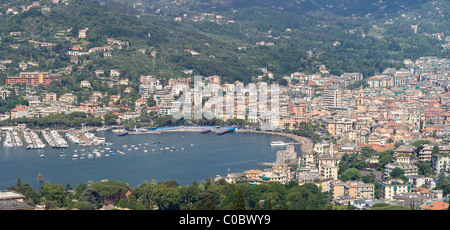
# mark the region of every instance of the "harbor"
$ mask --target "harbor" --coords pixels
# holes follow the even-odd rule
[[[5,135],[4,146],[7,147],[18,147],[23,146],[23,143],[20,137],[18,132],[12,129],[8,130],[6,130]]]
[[[23,130],[23,134],[26,144],[27,142],[27,149],[42,149],[46,147],[46,144],[41,140],[36,132],[29,130],[25,130],[24,132]]]
[[[47,142],[52,148],[67,148],[68,146],[68,144],[66,140],[55,130],[46,129],[41,132],[44,138]]]
[[[34,186],[39,186],[36,181],[36,173],[41,173],[52,183],[58,183],[65,184],[69,181],[72,185],[105,179],[126,181],[133,185],[140,185],[143,181],[176,179],[180,184],[190,184],[195,180],[199,182],[207,177],[213,177],[219,174],[226,174],[230,168],[230,172],[237,172],[255,168],[264,169],[258,163],[265,162],[274,162],[278,148],[270,147],[270,141],[280,140],[289,141],[284,138],[275,136],[236,132],[217,135],[213,131],[203,134],[199,133],[206,127],[184,132],[175,129],[155,135],[134,135],[118,136],[117,132],[107,131],[98,132],[91,130],[96,136],[106,140],[105,145],[93,146],[85,146],[73,143],[67,135],[71,131],[77,131],[81,134],[82,130],[58,130],[69,143],[68,148],[53,148],[48,144],[44,149],[10,148],[0,145],[0,186],[5,187],[15,183],[18,177]],[[34,130],[41,139],[45,140],[39,130]]]
[[[47,145],[53,148],[69,148],[69,142],[76,145],[85,146],[94,146],[107,145],[109,144],[104,137],[97,136],[97,135],[91,132],[87,132],[79,130],[58,130],[60,131],[50,129],[36,130],[25,129],[25,130],[10,128],[2,128],[2,132],[1,132],[4,137],[3,144],[4,147],[20,147],[24,146],[28,149],[44,149]]]

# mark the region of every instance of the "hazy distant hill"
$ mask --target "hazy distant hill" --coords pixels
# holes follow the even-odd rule
[[[396,13],[403,12],[427,2],[432,0],[359,0],[191,0],[169,1],[160,0],[156,1],[152,0],[115,0],[125,4],[143,3],[155,6],[160,6],[163,10],[166,6],[176,8],[187,8],[191,11],[207,11],[205,10],[226,11],[232,9],[239,9],[257,6],[269,7],[287,12],[299,13],[300,14],[317,11],[329,12],[337,15],[344,16],[369,17],[375,18]]]
[[[444,27],[443,22],[436,21],[432,2],[415,0],[405,1],[350,1],[318,0],[314,1],[236,0],[217,1],[205,0],[180,0],[176,1],[156,0],[105,0],[101,1],[87,0],[70,0],[68,5],[63,4],[53,5],[50,0],[38,1],[43,5],[49,6],[49,12],[38,7],[22,12],[20,6],[31,4],[36,1],[18,1],[6,0],[0,7],[0,32],[2,39],[0,54],[3,59],[11,59],[15,62],[2,75],[18,73],[18,62],[33,61],[39,63],[39,67],[32,67],[31,70],[45,70],[65,67],[71,65],[67,51],[79,45],[85,52],[91,48],[105,46],[108,37],[129,42],[129,46],[114,50],[108,58],[94,54],[82,57],[74,67],[84,66],[87,71],[121,69],[124,76],[136,81],[140,75],[154,75],[164,79],[185,76],[182,70],[192,70],[194,75],[199,74],[204,76],[221,75],[225,80],[250,82],[252,78],[261,74],[258,68],[265,67],[276,75],[274,81],[293,72],[315,73],[324,64],[331,74],[339,75],[345,72],[361,72],[367,77],[392,66],[400,67],[403,59],[424,56],[447,56],[449,51],[444,52],[440,47],[443,42],[420,33],[415,34],[407,18],[416,14],[423,14],[419,5],[426,4],[433,15],[421,16],[434,24],[436,31]],[[36,47],[30,40],[57,44],[51,49]],[[92,77],[86,72],[74,72],[78,80]],[[78,31],[88,28],[86,38],[78,39]],[[19,14],[5,14],[8,9],[17,7]],[[20,39],[12,38],[11,32],[22,32]],[[442,7],[443,16],[448,18],[448,7]],[[390,17],[391,11],[394,24],[385,24]]]

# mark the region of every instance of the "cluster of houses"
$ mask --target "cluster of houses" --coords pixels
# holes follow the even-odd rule
[[[299,96],[288,97],[289,114],[279,119],[280,129],[295,129],[301,121],[316,121],[324,126],[334,141],[316,143],[311,151],[300,152],[294,165],[298,168],[294,171],[286,165],[277,164],[264,171],[250,170],[243,173],[248,182],[256,184],[271,181],[285,183],[294,180],[300,184],[313,183],[332,193],[335,202],[345,205],[349,202],[363,210],[378,202],[384,202],[409,206],[413,203],[423,209],[432,209],[438,207],[434,202],[440,202],[446,197],[442,190],[433,190],[436,186],[436,180],[441,174],[445,176],[450,172],[448,133],[448,112],[450,108],[447,101],[448,81],[450,74],[450,60],[431,57],[423,57],[414,61],[404,60],[409,69],[388,69],[379,75],[365,79],[368,86],[350,89],[344,87],[362,79],[361,74],[344,74],[340,78],[309,75],[293,73],[291,79],[295,78],[303,85],[288,85],[290,89],[313,87],[314,91],[310,93],[306,90]],[[356,181],[341,182],[338,176],[339,162],[344,154],[360,154],[365,146],[377,153],[393,149],[393,158],[376,177],[376,181],[380,182],[380,188],[376,191],[373,184]],[[430,162],[432,169],[432,177],[419,175],[419,162]],[[390,175],[396,167],[400,169],[409,180],[407,183],[398,179],[393,179]],[[418,140],[427,140],[431,143],[418,148],[410,144]],[[368,165],[378,164],[380,159],[376,156],[365,159]],[[229,174],[226,179],[233,181],[237,175]],[[377,174],[374,169],[368,168],[364,172]],[[439,150],[439,154],[432,154],[435,145]],[[379,192],[380,199],[374,199],[375,192]],[[301,115],[297,120],[292,118]],[[444,209],[449,205],[444,203]],[[281,88],[280,95],[284,94]]]
[[[300,183],[315,183],[321,186],[324,191],[331,191],[335,199],[374,199],[374,185],[360,182],[340,182],[338,176],[338,162],[344,154],[361,153],[362,148],[367,147],[377,152],[393,149],[395,154],[393,161],[386,165],[380,178],[381,183],[380,196],[383,200],[393,201],[399,194],[410,193],[425,195],[423,201],[428,204],[432,199],[442,199],[442,191],[431,190],[436,184],[434,179],[418,175],[417,161],[432,161],[433,173],[449,172],[449,150],[450,95],[448,92],[450,72],[450,60],[431,57],[424,57],[416,60],[405,60],[406,69],[387,69],[380,74],[365,78],[359,73],[345,73],[339,76],[330,75],[325,66],[321,66],[320,71],[315,74],[293,73],[282,78],[288,83],[274,88],[262,80],[266,77],[275,78],[273,74],[265,68],[261,68],[263,75],[254,78],[257,91],[245,91],[243,104],[236,103],[237,95],[233,94],[238,87],[249,88],[242,82],[223,82],[221,76],[202,77],[202,86],[213,86],[222,89],[224,95],[219,97],[213,92],[204,92],[203,96],[209,99],[201,106],[206,111],[230,111],[228,106],[235,106],[232,114],[214,114],[217,119],[241,119],[251,123],[269,122],[275,130],[296,130],[301,122],[315,122],[321,124],[327,131],[320,136],[330,136],[334,141],[316,143],[309,151],[301,152],[299,156],[290,147],[280,154],[280,158],[294,160],[298,168],[293,174],[287,165],[293,164],[280,159],[268,172],[250,173],[246,177],[254,184],[270,181],[285,183],[293,179]],[[179,100],[181,93],[196,91],[192,77],[162,80],[151,75],[139,77],[140,83],[138,90],[131,88],[127,79],[121,77],[120,70],[114,69],[109,71],[109,77],[115,78],[110,87],[121,85],[127,86],[126,90],[116,95],[93,91],[88,101],[77,103],[78,98],[71,93],[61,94],[46,92],[41,95],[26,95],[29,106],[22,106],[13,110],[7,115],[1,115],[0,119],[24,117],[40,117],[55,113],[70,113],[76,111],[83,111],[100,117],[109,113],[117,114],[120,122],[139,118],[143,111],[154,112],[160,115],[172,115],[185,105],[195,103],[194,97],[184,97],[183,101]],[[7,84],[23,83],[29,85],[49,84],[52,80],[61,80],[61,74],[51,74],[44,72],[21,72],[18,77],[6,77]],[[255,101],[247,99],[253,94],[265,95],[269,106],[276,94],[278,108],[276,117],[267,116],[272,106],[260,108],[259,98]],[[139,97],[134,103],[134,109],[125,108],[126,112],[117,107],[115,103],[134,90],[138,91]],[[415,140],[427,139],[434,143],[439,143],[440,155],[431,155],[432,145],[426,145],[420,151],[409,144]],[[390,173],[396,168],[402,169],[411,182],[406,184],[390,179]],[[116,47],[127,46],[126,42],[114,39],[108,39],[108,45]],[[5,97],[11,93],[9,87],[2,87],[0,96]],[[91,88],[90,82],[86,80],[80,82],[80,88]],[[223,103],[220,110],[218,100],[226,101],[231,96],[232,100],[231,104]],[[348,87],[363,80],[366,87]],[[376,164],[380,160],[375,157],[366,160],[370,164]],[[95,76],[104,76],[104,70],[95,70]],[[257,108],[257,113],[252,113],[249,108]],[[109,103],[100,103],[106,96]],[[192,75],[191,69],[184,72]],[[427,186],[429,190],[419,189]],[[155,102],[149,107],[149,101]],[[189,112],[194,113],[193,106]]]

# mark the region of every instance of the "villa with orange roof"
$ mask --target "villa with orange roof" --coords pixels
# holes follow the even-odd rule
[[[435,202],[431,204],[425,206],[420,209],[424,210],[448,210],[449,206],[449,204],[442,201],[439,201]]]
[[[24,117],[28,117],[29,115],[28,110],[21,107],[17,107],[19,108],[12,109],[11,112],[10,117],[11,115],[11,119],[19,118]]]

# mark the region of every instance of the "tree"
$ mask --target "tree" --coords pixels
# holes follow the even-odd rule
[[[162,182],[164,183],[160,183],[155,187],[153,201],[155,201],[157,205],[160,210],[175,210],[180,208],[180,204],[181,196],[180,189],[178,189],[177,185],[167,182]]]
[[[65,190],[68,191],[73,189],[73,186],[68,182],[66,185]]]
[[[68,194],[65,191],[65,189],[63,185],[59,184],[51,185],[48,183],[41,188],[39,192],[40,196],[44,198],[44,199],[50,206],[54,205],[57,207],[63,207],[65,203],[65,199]]]
[[[360,179],[361,177],[359,170],[355,168],[351,168],[346,170],[341,174],[340,173],[339,178],[340,180],[345,182],[346,181],[352,180],[355,181]]]
[[[17,180],[16,186],[16,190],[20,192],[21,190],[21,180],[19,177]]]
[[[85,184],[78,184],[75,191],[75,198],[77,198],[78,199],[83,193],[86,189],[87,188]]]
[[[40,188],[44,187],[43,186],[44,178],[42,174],[40,172],[37,177],[38,183],[40,184]]]
[[[436,143],[436,146],[435,144],[432,150],[432,155],[439,155],[439,147]]]
[[[205,204],[205,210],[215,210],[216,208],[214,202],[212,200],[208,199]]]
[[[233,202],[228,206],[228,209],[231,210],[245,210],[245,201],[244,194],[242,189],[238,189],[234,194]]]
[[[266,204],[265,205],[265,209],[268,210],[272,210],[272,204],[271,197],[269,197]]]
[[[400,169],[402,168],[395,167],[390,174],[391,177],[394,178],[398,178],[403,175],[404,175],[404,170]]]

